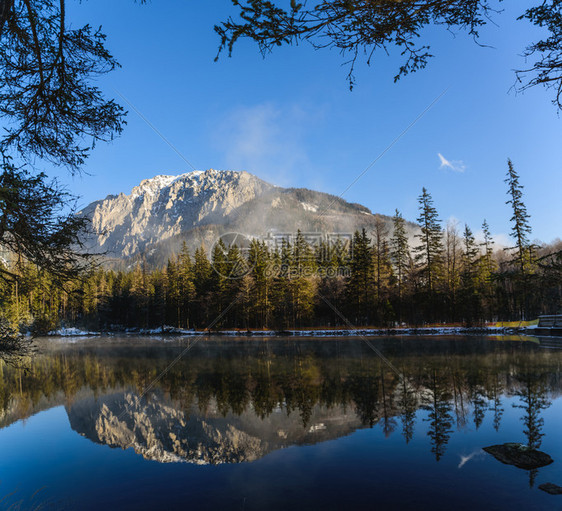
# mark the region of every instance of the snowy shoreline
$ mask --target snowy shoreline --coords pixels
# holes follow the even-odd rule
[[[62,328],[48,333],[48,337],[96,337],[119,336],[160,336],[164,335],[171,336],[226,336],[249,337],[279,337],[283,336],[298,337],[330,337],[343,336],[347,337],[378,336],[413,336],[446,335],[533,335],[534,328],[530,327],[515,328],[511,327],[438,327],[382,328],[338,329],[322,329],[314,330],[310,329],[284,330],[226,330],[208,331],[186,330],[168,326],[152,329],[132,329],[108,331],[103,332],[82,330],[77,328]]]

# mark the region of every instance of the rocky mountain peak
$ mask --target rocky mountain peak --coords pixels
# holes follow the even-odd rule
[[[119,261],[143,258],[154,265],[164,265],[168,257],[178,252],[184,241],[192,251],[203,244],[208,250],[221,233],[232,231],[258,237],[274,232],[296,233],[299,229],[304,232],[349,233],[364,228],[371,233],[377,218],[382,218],[391,231],[391,218],[373,214],[363,205],[349,203],[339,197],[307,189],[276,187],[245,171],[220,170],[210,169],[205,171],[194,171],[178,175],[162,174],[142,181],[127,195],[109,196],[88,206],[78,214],[90,218],[93,233],[84,241],[89,252],[105,254],[108,258]]]
[[[313,444],[348,434],[362,427],[356,413],[339,405],[328,408],[317,405],[311,411],[311,423],[304,426],[298,413],[290,414],[278,407],[267,418],[260,418],[249,408],[238,414],[220,412],[215,400],[208,403],[206,412],[202,413],[196,402],[187,410],[180,409],[160,392],[151,394],[150,400],[145,400],[126,390],[102,396],[84,398],[66,408],[70,424],[73,430],[94,442],[124,449],[132,448],[138,454],[147,459],[163,463],[184,462],[202,465],[207,464],[240,463],[256,460],[275,450],[293,445]]]
[[[92,203],[79,213],[91,219],[94,235],[85,241],[90,251],[104,253],[111,257],[121,258],[143,253],[148,245],[160,242],[190,230],[197,226],[221,223],[224,217],[246,202],[273,188],[273,186],[246,172],[210,170],[204,171],[194,171],[176,176],[170,175],[159,175],[153,178],[143,180],[139,185],[134,187],[130,195],[109,196],[103,200]]]

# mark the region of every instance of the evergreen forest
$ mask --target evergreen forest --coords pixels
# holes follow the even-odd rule
[[[508,160],[507,200],[512,212],[512,247],[496,247],[487,222],[483,221],[478,242],[469,225],[442,224],[430,193],[424,188],[419,198],[418,232],[412,240],[400,211],[396,210],[391,231],[380,218],[372,232],[356,231],[348,244],[319,242],[313,246],[301,231],[275,249],[255,238],[244,251],[236,245],[227,246],[220,241],[210,250],[202,246],[192,253],[185,247],[162,268],[151,268],[141,260],[131,269],[118,271],[100,265],[61,285],[49,272],[21,259],[9,269],[19,278],[0,282],[0,298],[4,323],[19,330],[42,334],[65,325],[101,331],[116,331],[133,328],[152,329],[168,326],[184,329],[287,329],[331,327],[348,328],[370,326],[376,327],[417,326],[446,323],[478,326],[493,321],[531,320],[542,314],[552,314],[560,311],[562,292],[562,242],[539,244],[531,240],[530,218],[523,201],[522,186],[512,163]]]

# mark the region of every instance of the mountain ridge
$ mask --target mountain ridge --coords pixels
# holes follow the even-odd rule
[[[178,175],[160,174],[142,181],[128,194],[109,195],[105,198],[91,203],[78,213],[91,221],[91,233],[83,239],[87,252],[103,254],[108,261],[132,262],[142,259],[154,265],[164,265],[167,258],[178,253],[184,241],[192,251],[199,246],[210,248],[217,237],[226,232],[235,231],[253,237],[262,237],[274,232],[296,233],[297,231],[327,233],[352,233],[363,228],[369,231],[373,229],[378,219],[382,219],[388,232],[392,232],[392,217],[372,213],[370,209],[362,205],[348,202],[337,196],[304,188],[285,188],[273,185],[246,171],[208,169],[204,171],[194,171]],[[408,223],[407,227],[411,236],[416,229],[416,224]]]

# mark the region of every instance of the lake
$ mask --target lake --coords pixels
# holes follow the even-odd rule
[[[358,338],[249,338],[211,337],[198,341],[175,338],[138,338],[40,339],[39,350],[26,369],[0,364],[0,507],[8,509],[208,509],[258,510],[423,509],[561,509],[562,499],[537,489],[545,481],[562,485],[562,341],[519,337],[434,336],[420,337],[369,338],[369,344]],[[554,458],[553,464],[531,471],[500,463],[481,448],[507,442],[519,442],[539,448]]]

